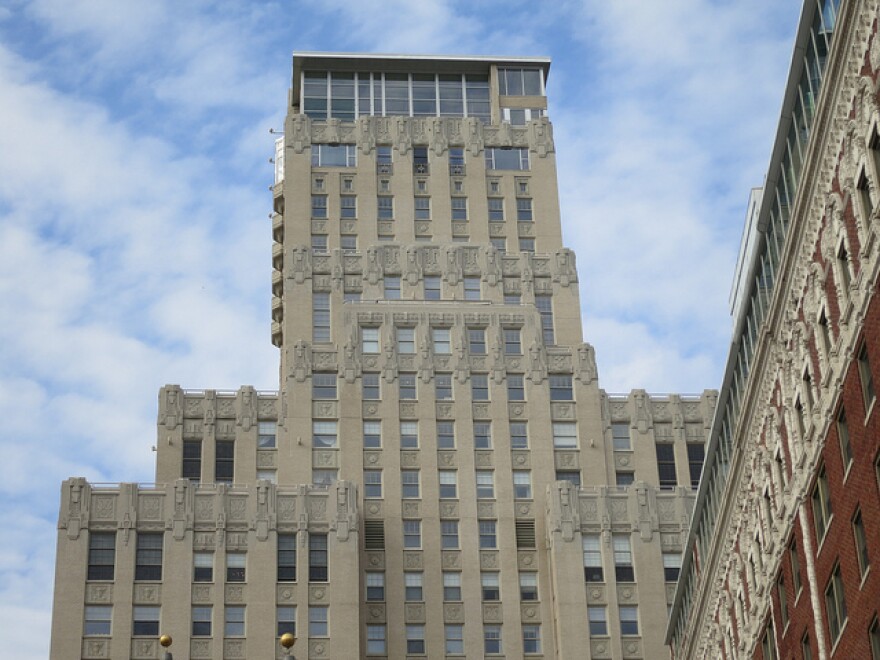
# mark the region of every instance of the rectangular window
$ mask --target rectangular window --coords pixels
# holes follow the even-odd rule
[[[800,593],[802,586],[800,571],[800,565],[796,541],[793,539],[789,547],[789,555],[793,585],[795,596],[796,599]]]
[[[802,656],[803,660],[812,660],[813,657],[809,634],[805,633],[802,638],[801,641]],[[880,660],[880,655],[875,655],[873,660]]]
[[[454,422],[450,421],[437,421],[437,445],[438,449],[454,449],[455,445]]]
[[[344,253],[352,253],[357,251],[357,237],[352,235],[342,235],[340,238],[340,246]],[[360,297],[360,292],[344,292],[344,302],[354,301],[355,302],[359,301]]]
[[[355,167],[357,150],[355,144],[313,144],[311,148],[311,163],[313,167]]]
[[[525,623],[522,627],[523,647],[524,654],[537,654],[541,653],[541,646],[540,625],[527,625]]]
[[[467,197],[451,197],[451,212],[453,221],[467,221],[468,217],[467,208]]]
[[[381,572],[367,572],[365,575],[366,601],[385,601],[385,574]]]
[[[842,457],[844,473],[847,472],[853,461],[853,457],[847,420],[845,410],[841,408],[836,421],[839,443]]]
[[[500,654],[502,646],[501,635],[501,626],[493,624],[484,624],[483,628],[484,644],[484,653],[489,655]]]
[[[439,493],[441,499],[453,499],[457,498],[457,471],[453,470],[439,470]]]
[[[381,448],[381,422],[373,420],[365,420],[363,423],[363,447],[370,449]]]
[[[631,450],[631,440],[629,424],[625,423],[612,423],[611,425],[613,448],[615,451],[626,450]]]
[[[847,619],[847,613],[845,600],[844,585],[841,574],[839,565],[837,565],[834,570],[825,591],[825,603],[830,637],[832,646],[835,644]]]
[[[489,449],[492,447],[491,428],[491,422],[474,422],[473,427],[475,449]]]
[[[572,422],[556,422],[552,423],[554,448],[559,449],[572,449],[577,447],[577,435],[576,424]]]
[[[441,548],[445,550],[448,549],[458,549],[459,547],[458,521],[441,521]]]
[[[328,618],[328,612],[329,608],[326,606],[309,606],[309,637],[328,637],[329,633]]]
[[[445,624],[445,651],[447,655],[464,655],[463,628],[463,624]]]
[[[552,296],[545,294],[535,294],[535,304],[540,314],[541,320],[544,343],[548,345],[555,345],[555,337],[552,306]]]
[[[421,549],[421,520],[403,520],[403,533],[404,549]]]
[[[687,449],[691,487],[694,489],[698,488],[704,460],[705,452],[704,444],[702,442],[698,443],[687,442]]]
[[[217,440],[215,444],[215,482],[220,483],[232,483],[234,476],[234,454],[235,442],[231,440]]]
[[[183,440],[183,447],[182,477],[196,482],[200,481],[201,473],[201,465],[202,443],[200,440]]]
[[[239,606],[225,605],[225,628],[224,633],[225,637],[241,637],[245,635],[245,606]]]
[[[153,637],[158,636],[159,632],[160,610],[160,606],[139,606],[135,605],[133,608],[133,627],[132,632],[133,636],[149,636]]]
[[[387,300],[401,300],[401,278],[398,276],[394,276],[386,275],[384,278],[384,298]]]
[[[487,355],[486,336],[485,328],[467,328],[469,353],[472,355]]]
[[[420,624],[408,624],[406,627],[406,648],[408,654],[424,654],[426,649],[425,644],[425,626]]]
[[[496,148],[486,148],[484,151],[485,155],[486,169],[491,170],[506,170],[527,171],[530,169],[529,164],[529,152],[528,148]]]
[[[362,378],[362,398],[365,400],[380,400],[380,378],[378,373],[363,373]]]
[[[513,294],[505,293],[503,299],[505,305],[521,305],[521,298],[520,294]]]
[[[528,198],[517,198],[516,202],[517,208],[517,222],[533,222],[532,199]]]
[[[195,552],[193,555],[193,582],[213,582],[213,570],[214,554],[211,552]]]
[[[862,344],[858,354],[858,368],[864,401],[865,405],[866,415],[871,408],[876,397],[873,381],[873,377],[866,344]]]
[[[451,345],[450,328],[432,328],[432,341],[435,354],[443,355],[447,355],[451,354]]]
[[[504,344],[504,353],[507,355],[522,355],[521,328],[504,328],[503,332]]]
[[[424,276],[424,296],[425,300],[441,300],[441,278],[438,276]]]
[[[573,391],[572,375],[550,374],[549,379],[550,395],[551,401],[574,401]]]
[[[677,582],[679,576],[681,565],[681,554],[673,552],[665,552],[663,555],[664,577],[666,582]]]
[[[328,214],[327,207],[327,195],[311,195],[311,217],[317,219],[326,219]]]
[[[457,572],[443,572],[444,601],[461,601],[461,574]]]
[[[534,572],[521,572],[519,575],[520,595],[521,601],[538,601],[538,574]]]
[[[449,147],[448,153],[450,170],[450,174],[457,176],[463,176],[465,172],[465,159],[463,147]],[[443,103],[444,89],[451,90],[448,83],[451,83],[458,88],[458,76],[452,76],[452,80],[444,80],[444,76],[440,75],[441,102],[441,115],[443,115]],[[457,89],[455,98],[459,100],[459,104],[461,97],[461,90]]]
[[[319,534],[309,533],[309,582],[328,582],[328,536],[325,534]]]
[[[435,374],[435,396],[437,400],[451,400],[453,397],[452,387],[453,389],[453,382],[452,375],[447,373],[443,374]]]
[[[337,481],[337,469],[326,469],[312,468],[312,484],[315,488],[328,489]]]
[[[490,470],[478,470],[476,473],[476,490],[478,499],[494,499],[494,472]]]
[[[527,422],[511,422],[509,426],[511,441],[511,449],[528,449],[528,441]]]
[[[83,636],[108,636],[111,634],[112,614],[112,606],[85,606]]]
[[[89,532],[89,546],[87,580],[113,580],[115,571],[115,544],[116,536],[115,532]]]
[[[357,217],[356,196],[352,195],[340,195],[340,217],[343,219],[353,219]]]
[[[497,549],[497,544],[496,521],[492,520],[482,520],[478,522],[480,549]]]
[[[869,629],[870,646],[872,653],[872,660],[880,660],[880,624],[876,615]]]
[[[411,327],[397,327],[396,329],[397,349],[399,354],[415,354],[416,350],[415,345],[415,328]]]
[[[418,432],[418,422],[414,421],[400,421],[400,447],[403,449],[417,449],[419,445]]]
[[[788,596],[784,576],[781,572],[777,580],[777,591],[780,607],[779,606],[781,627],[784,631],[785,626],[787,626],[789,620],[788,601]]]
[[[191,626],[191,633],[193,637],[210,637],[212,634],[212,606],[199,606],[197,607],[192,607],[191,614],[192,625]]]
[[[163,533],[137,533],[135,580],[162,581],[163,539]]]
[[[379,220],[388,219],[393,219],[394,215],[393,204],[393,197],[386,195],[379,195],[377,198],[377,215]]]
[[[376,625],[366,625],[366,632],[367,644],[366,649],[367,655],[385,655],[386,651],[386,625],[382,624]]]
[[[532,495],[531,476],[530,471],[524,470],[515,470],[513,472],[514,494],[516,499],[531,499]]]
[[[419,602],[423,601],[423,573],[419,572],[407,572],[404,574],[405,580],[405,600],[409,602]]]
[[[482,601],[500,601],[500,587],[499,574],[496,572],[481,572]]]
[[[490,242],[491,246],[495,248],[499,253],[504,254],[506,253],[507,247],[506,238],[500,237],[494,237],[490,238]]]
[[[311,239],[311,249],[313,253],[328,253],[328,237],[323,234],[312,234]]]
[[[464,300],[475,301],[481,300],[481,290],[480,277],[476,276],[466,276],[463,278],[464,294]]]
[[[503,222],[504,220],[503,198],[488,198],[488,206],[489,222]]]
[[[501,95],[518,96],[538,96],[543,94],[542,90],[541,73],[540,69],[506,68],[499,68],[498,72],[499,90]]]
[[[362,353],[367,354],[377,354],[380,352],[379,331],[379,327],[361,327],[361,345]]]
[[[525,401],[525,396],[524,377],[520,374],[508,374],[507,383],[508,401]]]
[[[816,483],[811,494],[811,498],[814,522],[817,540],[820,544],[824,538],[832,513],[832,509],[826,472],[824,466],[819,471]]]
[[[867,540],[864,526],[863,524],[861,511],[857,510],[852,521],[852,525],[855,541],[856,555],[860,572],[860,576],[864,578],[868,570],[870,562],[869,560]]]
[[[282,582],[290,582],[296,580],[296,533],[279,533],[277,539],[277,581]]]
[[[415,220],[430,220],[431,216],[430,207],[430,197],[420,196],[414,198]]]
[[[488,374],[472,374],[471,377],[472,401],[489,401]]]
[[[585,572],[585,578],[586,582],[604,582],[604,577],[602,563],[600,540],[599,535],[593,534],[586,534],[582,536],[583,554],[583,560]]]
[[[519,251],[527,253],[535,253],[535,238],[530,238],[522,237],[518,239],[518,243]]]
[[[412,373],[401,373],[399,376],[399,398],[402,400],[415,400],[417,397],[417,385],[416,374]]]
[[[619,610],[621,630],[621,635],[639,635],[638,614],[638,608],[634,606],[619,606]]]
[[[607,614],[607,609],[603,606],[590,606],[588,609],[589,631],[591,636],[603,636],[608,635]]]
[[[634,482],[634,472],[630,471],[616,471],[615,475],[616,479],[616,485],[620,487],[626,487],[632,485]]]
[[[634,575],[630,539],[629,535],[614,534],[612,537],[613,541],[615,568],[615,573],[617,582],[634,582]]]
[[[312,398],[316,400],[335,400],[337,397],[337,373],[322,373],[314,372],[312,380]]]
[[[364,469],[364,497],[368,499],[375,499],[382,498],[382,469]]]
[[[376,149],[377,169],[379,174],[391,174],[392,172],[391,166],[392,166],[392,146],[377,146]]]
[[[580,471],[562,470],[556,470],[556,476],[555,474],[556,481],[568,481],[577,488],[581,485]]]
[[[258,447],[264,449],[275,448],[276,446],[277,423],[274,421],[258,421]]]
[[[246,554],[242,553],[227,553],[226,558],[226,582],[245,582],[246,558]]]
[[[658,470],[659,485],[661,489],[665,489],[674,488],[677,484],[676,470],[674,450],[674,445],[670,443],[659,443],[655,444]]]
[[[337,421],[319,421],[315,420],[313,423],[313,447],[321,449],[326,448],[336,448],[338,439],[337,436]]]
[[[419,470],[401,470],[402,492],[402,497],[406,499],[415,499],[420,497],[420,485]]]

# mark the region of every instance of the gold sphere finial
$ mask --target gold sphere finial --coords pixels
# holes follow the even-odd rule
[[[173,640],[170,635],[163,635],[159,637],[159,642],[162,647],[167,647],[171,646]]]
[[[294,645],[296,638],[292,633],[286,633],[281,636],[280,641],[281,646],[286,649],[290,649]]]

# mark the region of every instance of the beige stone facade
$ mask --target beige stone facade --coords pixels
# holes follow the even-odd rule
[[[543,92],[549,59],[417,58],[302,53],[294,55],[294,79],[284,137],[277,145],[273,224],[272,340],[281,350],[279,391],[191,391],[168,385],[159,394],[156,484],[147,489],[129,483],[105,489],[74,478],[63,485],[58,554],[78,570],[57,572],[52,658],[158,657],[158,631],[174,636],[174,651],[196,659],[281,656],[277,635],[296,629],[298,658],[653,658],[660,647],[716,394],[688,396],[610,395],[600,389],[593,348],[583,342],[575,255],[562,246],[553,136]]]

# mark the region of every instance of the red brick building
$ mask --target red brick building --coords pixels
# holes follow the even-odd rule
[[[876,296],[880,271],[880,42],[877,0],[805,0],[770,169],[741,256],[735,331],[667,635],[673,658],[752,658],[768,660],[799,658],[880,659],[880,410],[880,297]]]

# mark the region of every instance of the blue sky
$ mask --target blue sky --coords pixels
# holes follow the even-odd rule
[[[0,526],[6,533],[0,553],[0,620],[14,622],[3,643],[23,660],[47,657],[59,484],[74,474],[96,481],[151,481],[157,390],[167,382],[191,388],[234,389],[245,383],[269,390],[277,387],[277,353],[269,340],[271,164],[273,141],[267,128],[282,126],[293,50],[313,50],[551,56],[550,115],[554,123],[565,240],[577,252],[586,339],[597,348],[601,385],[609,391],[697,392],[718,384],[730,334],[727,300],[749,189],[764,179],[800,6],[793,0],[682,0],[488,1],[318,0],[264,2],[6,0],[0,7],[0,460]]]

